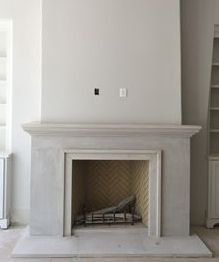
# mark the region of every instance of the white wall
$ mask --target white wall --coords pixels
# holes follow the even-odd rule
[[[43,9],[43,62],[42,121],[81,122],[113,122],[134,123],[138,122],[153,123],[181,123],[181,88],[180,49],[179,0],[91,0],[44,0]],[[128,88],[128,99],[119,99],[119,89],[122,87]],[[100,97],[94,97],[93,91],[95,87],[100,87]]]
[[[207,153],[207,126],[208,104],[210,83],[211,71],[213,40],[213,32],[215,23],[219,24],[219,0],[181,0],[182,28],[182,89],[183,111],[183,124],[194,124],[201,125],[203,128],[201,132],[192,139],[191,186],[191,216],[193,224],[205,224],[205,212],[207,208],[207,176],[208,172]]]
[[[30,137],[22,130],[21,125],[25,122],[27,122],[40,119],[40,97],[41,93],[40,86],[40,43],[41,17],[40,0],[0,0],[0,19],[12,19],[13,23],[13,80],[12,101],[13,105],[12,112],[12,142],[13,162],[13,193],[12,197],[13,209],[13,220],[22,223],[26,223],[28,219],[29,207],[30,158]]]

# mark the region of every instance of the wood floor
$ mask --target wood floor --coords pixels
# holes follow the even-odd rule
[[[29,259],[20,259],[10,258],[10,254],[17,240],[22,233],[24,229],[21,227],[13,227],[8,230],[3,231],[2,229],[0,232],[0,262],[59,262],[107,262],[159,262],[210,262],[219,261],[219,228],[212,230],[208,230],[203,227],[192,228],[202,239],[206,244],[214,253],[214,258],[172,258],[148,258],[150,257],[142,258],[112,258],[114,259],[108,258],[78,258],[59,258],[55,259],[53,258],[49,258],[41,259],[43,258]]]

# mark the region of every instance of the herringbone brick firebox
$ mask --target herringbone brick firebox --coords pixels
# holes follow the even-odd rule
[[[72,191],[72,207],[73,217],[83,212],[83,207],[86,206],[86,211],[93,211],[112,206],[116,206],[121,201],[131,195],[135,195],[136,199],[136,211],[138,215],[142,217],[142,222],[147,226],[148,216],[148,179],[149,163],[145,160],[75,160],[73,163],[73,170],[72,168],[73,175],[72,182],[73,180]]]

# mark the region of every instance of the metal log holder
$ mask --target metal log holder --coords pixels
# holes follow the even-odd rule
[[[83,214],[76,217],[74,221],[74,225],[82,225],[86,226],[88,225],[109,224],[107,225],[116,224],[129,224],[133,225],[137,222],[141,222],[141,216],[137,215],[135,209],[136,201],[136,197],[132,196],[125,199],[118,204],[118,206],[114,207],[107,208],[92,212],[86,212],[86,209],[84,205],[83,210]]]

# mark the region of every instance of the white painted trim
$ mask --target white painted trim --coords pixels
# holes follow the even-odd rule
[[[82,137],[87,136],[92,137],[117,136],[121,137],[126,136],[150,135],[157,136],[169,136],[184,137],[188,138],[200,131],[201,127],[199,126],[175,125],[162,124],[158,125],[138,124],[71,124],[51,123],[32,122],[23,125],[23,129],[31,135],[50,136],[62,136],[60,135],[69,136],[77,136]]]
[[[0,158],[10,158],[12,154],[8,152],[4,151],[2,152],[0,152]]]
[[[7,229],[9,227],[10,223],[9,219],[0,219],[0,228],[3,229]]]
[[[219,218],[208,218],[206,224],[207,228],[212,229],[213,229],[215,225],[219,224]]]
[[[5,146],[3,150],[11,151],[11,141],[12,111],[12,74],[13,54],[13,47],[12,49],[13,41],[13,23],[11,19],[0,19],[0,29],[1,33],[2,31],[6,33],[7,35],[7,41],[6,48],[7,52],[6,61],[6,108],[6,115],[5,124],[6,122],[5,130],[6,134],[5,141]]]
[[[65,154],[65,163],[64,182],[64,191],[63,189],[64,195],[64,201],[63,220],[63,235],[66,236],[71,236],[72,234],[72,190],[72,159],[73,161],[71,154],[67,154],[66,156]]]
[[[89,160],[93,160],[97,159],[102,160],[149,160],[149,207],[148,230],[148,236],[159,237],[161,236],[161,160],[162,162],[161,156],[162,150],[64,150],[65,158],[64,186],[63,190],[64,192],[64,206],[63,219],[64,223],[63,228],[63,236],[71,236],[72,232],[72,199],[71,195],[72,179],[72,160]]]
[[[219,25],[216,24],[214,27],[214,36],[215,38],[219,38]]]
[[[4,158],[2,153],[2,156],[0,156],[0,160],[1,160],[3,164],[3,168],[4,169],[0,170],[1,174],[2,184],[3,185],[2,190],[0,193],[1,202],[2,216],[0,220],[0,228],[5,229],[9,226],[10,220],[10,216],[11,216],[10,212],[11,208],[11,155],[6,154]]]
[[[8,20],[8,28],[9,26],[8,33],[8,55],[7,82],[7,101],[7,131],[6,148],[10,153],[12,149],[11,141],[12,135],[12,100],[13,80],[13,22],[12,20]]]
[[[161,217],[162,197],[162,188],[161,184],[162,182],[161,178],[162,158],[162,151],[160,150],[161,151],[157,151],[156,155],[157,161],[157,206],[157,228],[156,236],[161,236]]]

